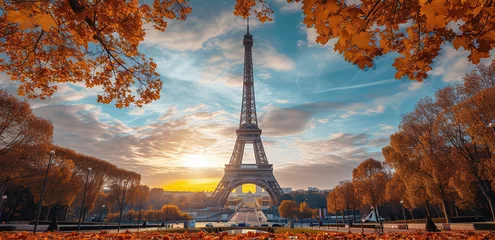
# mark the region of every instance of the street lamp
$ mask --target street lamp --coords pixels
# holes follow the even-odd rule
[[[37,209],[37,213],[35,221],[35,225],[33,229],[33,233],[36,233],[37,227],[39,223],[39,220],[41,213],[42,204],[44,196],[45,189],[47,182],[48,175],[52,160],[55,153],[54,149],[49,152],[50,154],[50,156],[45,176],[44,183],[42,189],[41,196],[38,205]]]
[[[404,201],[402,200],[400,200],[400,202],[402,209],[404,220],[406,228],[407,231],[408,229],[408,228],[405,212],[404,205]]]
[[[489,123],[488,127],[490,127],[493,131],[495,134],[495,123]]]
[[[81,231],[80,230],[80,229],[82,218],[84,207],[85,196],[86,194],[88,182],[90,174],[92,170],[91,166],[90,168],[89,166],[88,169],[86,181],[84,190],[83,195],[81,206],[79,218],[77,232]]]
[[[1,198],[0,205],[0,222],[1,224],[2,214],[3,208],[5,200],[7,199],[7,195],[3,195]]]
[[[125,192],[126,184],[127,186],[127,181],[125,180],[124,182],[122,196],[120,212],[118,226],[118,233],[120,230],[121,222],[123,209],[124,207]]]
[[[102,208],[100,214],[100,218],[99,216],[100,220],[100,231],[102,227],[102,223],[104,220],[104,218],[101,218],[101,215],[103,215],[103,211],[106,206],[104,205],[102,205]]]

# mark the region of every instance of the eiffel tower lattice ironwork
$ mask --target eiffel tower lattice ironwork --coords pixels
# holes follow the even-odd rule
[[[272,165],[268,163],[261,138],[262,131],[258,126],[255,101],[253,72],[252,55],[253,38],[249,31],[249,20],[248,18],[247,33],[244,35],[243,44],[245,48],[244,63],[243,90],[242,106],[241,111],[239,127],[236,131],[237,137],[233,152],[229,164],[225,164],[225,172],[223,177],[217,186],[211,197],[216,204],[223,206],[232,190],[241,185],[246,184],[254,184],[263,188],[270,196],[275,204],[278,205],[280,197],[283,192],[274,175]],[[256,164],[242,164],[244,152],[245,144],[252,144],[253,146]]]

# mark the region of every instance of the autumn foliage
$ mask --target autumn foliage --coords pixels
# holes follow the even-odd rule
[[[435,215],[449,223],[453,222],[453,215],[459,216],[460,211],[495,219],[495,160],[493,152],[495,151],[495,129],[490,129],[488,125],[495,120],[495,60],[489,66],[478,65],[476,69],[464,76],[462,83],[452,84],[437,91],[434,97],[426,97],[418,102],[413,111],[404,115],[399,126],[399,131],[390,136],[390,143],[381,150],[386,161],[380,162],[370,158],[364,161],[354,169],[352,182],[342,182],[327,195],[327,206],[329,211],[335,213],[355,208],[360,210],[371,208],[389,211],[389,214],[376,213],[376,215],[398,219],[403,219],[407,209],[413,219],[415,209],[424,209],[425,213],[420,215],[422,218]]]
[[[162,83],[156,71],[156,65],[150,58],[146,58],[137,48],[144,39],[146,25],[163,32],[167,26],[167,20],[172,19],[185,20],[191,9],[186,0],[168,0],[151,3],[132,0],[124,1],[118,0],[104,1],[70,0],[68,1],[0,1],[0,9],[2,13],[0,23],[0,51],[4,57],[0,61],[0,71],[5,71],[11,79],[21,83],[18,92],[21,96],[45,98],[50,96],[56,91],[59,84],[71,83],[90,88],[101,87],[104,92],[98,96],[98,101],[104,103],[114,102],[117,107],[126,107],[132,104],[141,106],[159,98]]]
[[[406,199],[408,204],[414,207],[424,203],[429,212],[429,202],[441,205],[447,222],[451,221],[452,208],[468,208],[472,206],[486,206],[490,217],[495,218],[495,179],[493,174],[495,171],[493,153],[495,149],[495,134],[487,125],[495,119],[495,61],[489,66],[480,66],[475,70],[464,77],[464,82],[446,87],[437,91],[434,98],[428,97],[418,102],[414,111],[404,116],[399,127],[399,131],[390,137],[390,145],[382,149],[386,162],[395,169],[398,177],[394,179],[394,185],[403,186],[405,191],[394,191]]]
[[[94,1],[84,0],[62,1],[0,1],[0,53],[4,54],[0,62],[0,71],[6,72],[11,80],[21,82],[18,92],[21,96],[45,98],[51,96],[61,84],[70,83],[82,87],[103,89],[97,101],[107,104],[113,102],[120,108],[132,105],[141,106],[159,98],[162,83],[156,70],[156,64],[137,49],[144,40],[147,28],[165,32],[169,19],[184,20],[192,10],[187,0],[159,0],[152,2],[129,0]],[[301,3],[305,26],[316,31],[318,35],[316,41],[321,44],[334,44],[334,50],[338,52],[348,61],[363,69],[373,67],[375,58],[388,54],[396,54],[393,65],[396,69],[396,78],[407,77],[412,80],[421,81],[427,77],[433,61],[438,55],[442,46],[452,44],[455,49],[470,51],[468,58],[474,64],[480,63],[480,59],[489,57],[489,53],[495,46],[495,7],[493,1],[453,0],[408,1],[386,0],[382,1],[362,0],[357,5],[351,1],[327,0],[286,0],[292,4]],[[233,13],[244,18],[254,14],[261,22],[272,21],[273,10],[266,0],[236,0]]]
[[[0,195],[7,193],[14,202],[6,205],[11,219],[21,207],[19,202],[28,201],[26,195],[30,195],[35,203],[40,201],[41,191],[47,170],[50,149],[55,151],[48,173],[45,193],[42,204],[43,208],[43,219],[48,219],[53,207],[62,207],[66,208],[64,219],[66,219],[69,208],[80,209],[80,204],[86,179],[88,179],[88,185],[85,200],[84,213],[91,211],[95,208],[95,204],[100,195],[104,195],[104,187],[126,180],[130,183],[131,189],[137,189],[141,176],[137,173],[125,170],[98,158],[81,154],[61,146],[54,145],[52,141],[53,127],[49,121],[36,116],[32,111],[28,102],[19,100],[3,91],[0,91]],[[91,172],[86,171],[89,167],[93,168]],[[128,200],[135,203],[136,198]]]
[[[441,47],[447,44],[452,44],[456,50],[465,50],[470,52],[468,59],[475,64],[479,63],[480,59],[489,57],[489,53],[495,46],[495,7],[493,1],[461,0],[432,0],[428,1],[420,0],[401,1],[393,0],[375,1],[371,0],[351,1],[327,0],[286,0],[290,3],[302,3],[302,9],[304,18],[303,22],[306,27],[314,29],[318,35],[316,41],[321,44],[326,44],[335,38],[334,50],[342,54],[345,60],[356,65],[362,69],[374,67],[374,60],[379,56],[392,53],[397,54],[393,65],[396,69],[395,78],[407,77],[412,80],[421,81],[427,77],[433,61],[438,55]],[[249,15],[249,9],[253,9],[257,6],[266,6],[266,0],[254,0],[248,1],[238,0],[235,13],[245,17]],[[265,11],[257,14],[262,20],[266,20],[271,11]]]
[[[35,235],[23,232],[17,233],[0,233],[0,238],[13,239],[26,239],[28,240],[41,238],[46,239],[203,239],[207,240],[220,239],[234,239],[238,240],[245,239],[274,239],[278,240],[287,239],[374,239],[416,239],[420,240],[433,239],[468,239],[472,240],[483,239],[491,239],[495,237],[494,233],[455,232],[447,233],[431,233],[419,232],[376,234],[358,234],[339,232],[326,232],[299,234],[287,233],[274,234],[272,233],[256,233],[250,232],[245,234],[241,234],[213,233],[198,232],[194,233],[170,233],[155,231],[137,232],[109,233],[104,230],[99,233],[43,233]]]

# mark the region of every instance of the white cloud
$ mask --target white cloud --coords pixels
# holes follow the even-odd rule
[[[280,7],[280,11],[284,13],[289,13],[300,12],[303,5],[302,2],[298,2],[288,3],[287,0],[277,0],[275,1]]]
[[[144,114],[145,112],[146,111],[142,108],[139,108],[137,107],[132,109],[127,113],[130,115],[135,116],[139,116]]]
[[[296,145],[302,153],[303,157],[302,157],[305,162],[312,162],[313,164],[322,163],[335,163],[349,161],[362,161],[370,157],[381,159],[381,152],[373,152],[368,149],[370,147],[383,147],[388,143],[388,139],[384,138],[372,138],[371,135],[365,133],[355,134],[341,132],[339,133],[332,134],[326,139],[322,140],[300,141],[296,143]]]
[[[358,111],[349,111],[346,113],[339,116],[342,118],[349,118],[350,116],[357,115],[367,115],[367,116],[371,115],[375,115],[383,113],[385,109],[385,106],[383,105],[379,105],[373,108],[369,108],[365,110],[360,112]]]
[[[379,124],[380,129],[383,130],[388,130],[386,131],[391,130],[393,130],[397,128],[390,125],[383,124]]]
[[[146,25],[145,28],[151,30],[148,30],[143,44],[157,47],[182,51],[196,51],[202,48],[204,43],[209,40],[222,35],[233,30],[240,30],[246,28],[246,21],[241,17],[234,16],[231,11],[228,11],[216,14],[212,14],[212,16],[217,16],[212,19],[202,19],[192,16],[187,19],[187,21],[170,21],[165,32],[161,32],[155,29],[150,25]],[[250,22],[250,27],[253,28],[257,27],[259,23],[255,20]]]
[[[267,72],[265,73],[258,73],[257,76],[262,79],[266,79],[264,80],[271,78],[271,74]]]
[[[424,83],[423,82],[419,82],[416,81],[412,82],[408,85],[408,90],[413,91],[418,89],[422,87],[423,85],[424,87]]]
[[[329,119],[327,118],[317,118],[319,119],[315,119],[320,123],[323,124],[328,123]]]
[[[177,112],[177,107],[175,106],[171,106],[173,107],[169,107],[165,113],[160,116],[157,120],[161,121],[165,121],[171,119]]]
[[[209,106],[205,104],[202,103],[198,105],[190,108],[185,109],[184,112],[194,112],[200,110],[209,108]]]
[[[439,56],[435,60],[435,64],[433,65],[432,70],[427,73],[433,76],[440,76],[444,82],[452,82],[461,81],[463,76],[476,66],[467,59],[470,53],[467,51],[462,49],[456,50],[451,46],[443,46]],[[481,60],[481,64],[489,64],[495,55],[495,49],[490,52],[490,58],[484,59]]]
[[[303,48],[301,47],[307,46],[307,45],[306,41],[302,40],[298,40],[297,43],[297,47],[299,48]]]
[[[289,100],[284,100],[278,99],[280,100],[276,100],[275,102],[281,104],[286,104],[290,102]]]
[[[221,56],[215,55],[213,56],[208,59],[207,60],[208,63],[215,63],[221,61],[223,58]]]
[[[273,46],[266,42],[257,43],[255,38],[255,46],[253,46],[253,62],[258,68],[267,69],[272,69],[278,71],[289,71],[295,69],[295,62],[286,55],[277,51]],[[244,49],[242,46],[242,42],[236,39],[226,39],[218,42],[218,46],[222,53],[224,58],[231,63],[242,64],[244,59]]]
[[[394,79],[388,79],[386,80],[382,80],[374,82],[367,83],[354,85],[342,87],[338,87],[329,89],[322,90],[317,92],[318,93],[328,92],[335,91],[353,89],[364,88],[372,86],[387,84],[392,83],[397,81]]]

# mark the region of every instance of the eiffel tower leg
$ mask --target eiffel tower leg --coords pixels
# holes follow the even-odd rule
[[[233,165],[238,164],[242,164],[243,154],[244,156],[244,149],[246,141],[245,141],[243,136],[238,134],[234,148],[229,164]]]
[[[257,164],[268,164],[267,158],[265,153],[264,149],[260,136],[258,135],[256,139],[253,142],[253,147]]]

